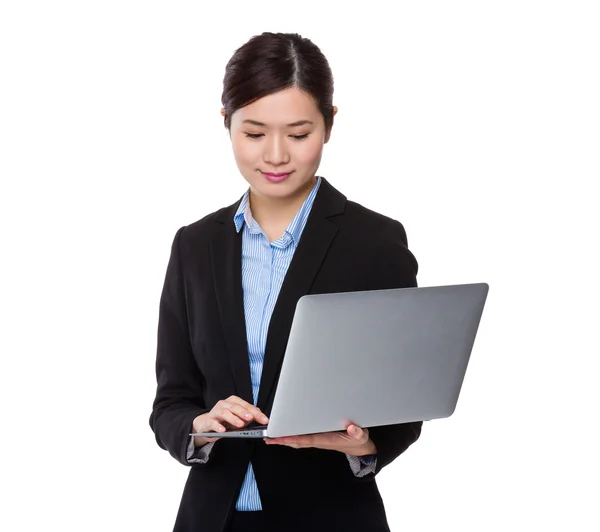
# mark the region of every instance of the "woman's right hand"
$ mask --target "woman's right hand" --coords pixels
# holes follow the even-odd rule
[[[223,432],[229,428],[243,428],[253,421],[255,421],[260,424],[268,424],[268,418],[260,409],[238,397],[232,395],[227,399],[218,401],[210,412],[197,416],[193,422],[193,432],[202,433],[215,431],[216,433]],[[212,441],[216,441],[221,438],[207,438],[195,436],[194,441],[195,447],[200,447]]]

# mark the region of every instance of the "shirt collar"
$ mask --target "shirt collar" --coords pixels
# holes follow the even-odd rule
[[[302,232],[305,226],[321,182],[321,177],[317,176],[316,183],[292,221],[291,222],[285,232],[293,239],[295,245],[298,245]],[[260,233],[261,229],[259,225],[253,217],[251,211],[249,198],[250,188],[245,193],[235,214],[233,220],[238,234],[245,222],[251,233]]]

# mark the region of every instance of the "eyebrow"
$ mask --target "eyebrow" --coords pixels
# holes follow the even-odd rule
[[[304,125],[312,125],[313,123],[312,121],[308,120],[300,120],[289,124],[288,123],[286,127],[296,127]],[[247,119],[242,122],[262,127],[267,127],[267,125],[261,122],[255,120]]]

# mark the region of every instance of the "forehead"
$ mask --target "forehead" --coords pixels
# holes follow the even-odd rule
[[[306,93],[296,88],[289,88],[263,97],[248,105],[236,111],[232,116],[232,125],[241,125],[244,120],[254,120],[273,127],[284,127],[289,124],[302,120],[310,120],[318,124],[321,114],[313,98]]]

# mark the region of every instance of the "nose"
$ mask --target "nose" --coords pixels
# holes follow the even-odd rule
[[[265,163],[275,167],[289,163],[289,153],[284,139],[277,135],[269,135],[263,145],[264,146],[263,159]]]

